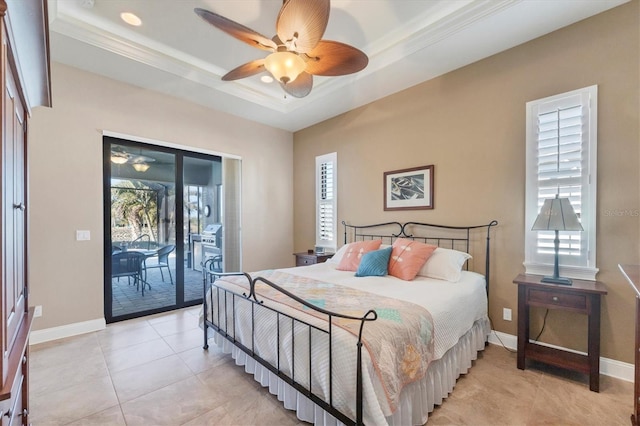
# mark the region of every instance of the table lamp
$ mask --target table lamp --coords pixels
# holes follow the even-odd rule
[[[554,247],[555,251],[553,276],[545,276],[540,282],[564,285],[572,285],[572,279],[559,276],[559,268],[558,264],[559,250],[559,231],[584,231],[573,208],[568,198],[559,198],[557,194],[555,199],[546,199],[538,215],[532,228],[533,231],[551,230],[555,231]]]

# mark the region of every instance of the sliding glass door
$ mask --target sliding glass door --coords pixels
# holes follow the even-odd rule
[[[225,195],[239,191],[235,183],[226,193],[223,181],[223,159],[219,157],[138,143],[110,137],[104,137],[105,247],[105,317],[108,323],[197,304],[202,302],[202,266],[209,258],[208,267],[219,270],[227,270],[225,262],[240,270],[239,227],[233,224],[231,229],[225,229]],[[227,238],[231,242],[232,252],[224,252]]]
[[[183,203],[184,230],[183,251],[188,254],[185,272],[185,300],[190,301],[202,299],[202,269],[205,261],[211,257],[215,268],[222,271],[222,225],[221,202],[219,195],[222,190],[222,173],[221,161],[212,161],[207,158],[185,156],[183,163]]]

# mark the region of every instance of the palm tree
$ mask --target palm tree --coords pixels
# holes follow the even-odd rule
[[[127,180],[118,181],[118,186],[112,186],[111,191],[111,211],[113,224],[118,223],[126,222],[131,232],[131,241],[143,234],[143,227],[146,222],[150,235],[152,241],[157,241],[155,233],[155,227],[157,224],[150,219],[157,216],[158,207],[157,204],[156,191],[148,186],[139,181]]]

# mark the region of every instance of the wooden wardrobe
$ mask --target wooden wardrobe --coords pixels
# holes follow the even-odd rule
[[[2,146],[0,150],[1,186],[0,269],[2,280],[0,299],[1,322],[0,331],[1,364],[0,389],[0,425],[28,425],[29,392],[28,388],[29,356],[28,342],[33,316],[33,309],[29,309],[28,242],[29,209],[28,194],[28,122],[32,107],[51,106],[50,71],[47,5],[46,0],[0,0],[0,82],[2,89],[0,100],[2,118],[1,123]]]

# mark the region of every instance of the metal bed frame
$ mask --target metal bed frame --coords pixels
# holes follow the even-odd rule
[[[377,320],[377,313],[372,308],[361,317],[346,315],[326,310],[308,302],[265,278],[258,276],[254,278],[249,273],[224,273],[209,271],[213,259],[207,259],[203,264],[203,284],[204,350],[208,349],[208,328],[212,328],[222,336],[285,382],[346,425],[363,425],[362,335],[365,323]],[[465,227],[437,225],[415,222],[390,222],[363,226],[349,225],[343,221],[344,231],[344,243],[356,241],[380,239],[385,243],[392,244],[396,238],[408,238],[443,247],[469,252],[472,230],[486,229],[485,281],[488,295],[490,270],[490,238],[491,228],[497,225],[497,221],[493,220],[489,224]],[[357,339],[356,374],[356,418],[352,419],[337,409],[333,403],[333,391],[332,334],[334,317],[360,322]],[[266,284],[306,307],[325,316],[328,325],[326,330],[317,326],[265,305],[255,290],[257,283]],[[312,387],[312,331],[326,335],[328,339],[329,367],[329,398],[322,398],[314,393]],[[272,363],[260,356],[255,349],[255,318],[257,309],[264,309],[275,313],[277,360]],[[304,386],[296,376],[295,367],[295,341],[293,337],[296,325],[304,327],[308,332],[308,388]],[[235,314],[238,299],[251,302],[251,340],[250,347],[236,339],[235,324]],[[291,346],[293,358],[290,375],[282,370],[280,361],[281,343],[280,329],[281,321],[290,322],[292,333]],[[216,279],[230,276],[244,276],[249,286],[249,293],[240,294],[216,285]],[[430,230],[434,233],[429,236],[414,236],[411,231],[422,227]],[[377,228],[387,231],[373,231]],[[214,303],[214,290],[216,294],[216,302]],[[464,268],[468,269],[468,261]]]

